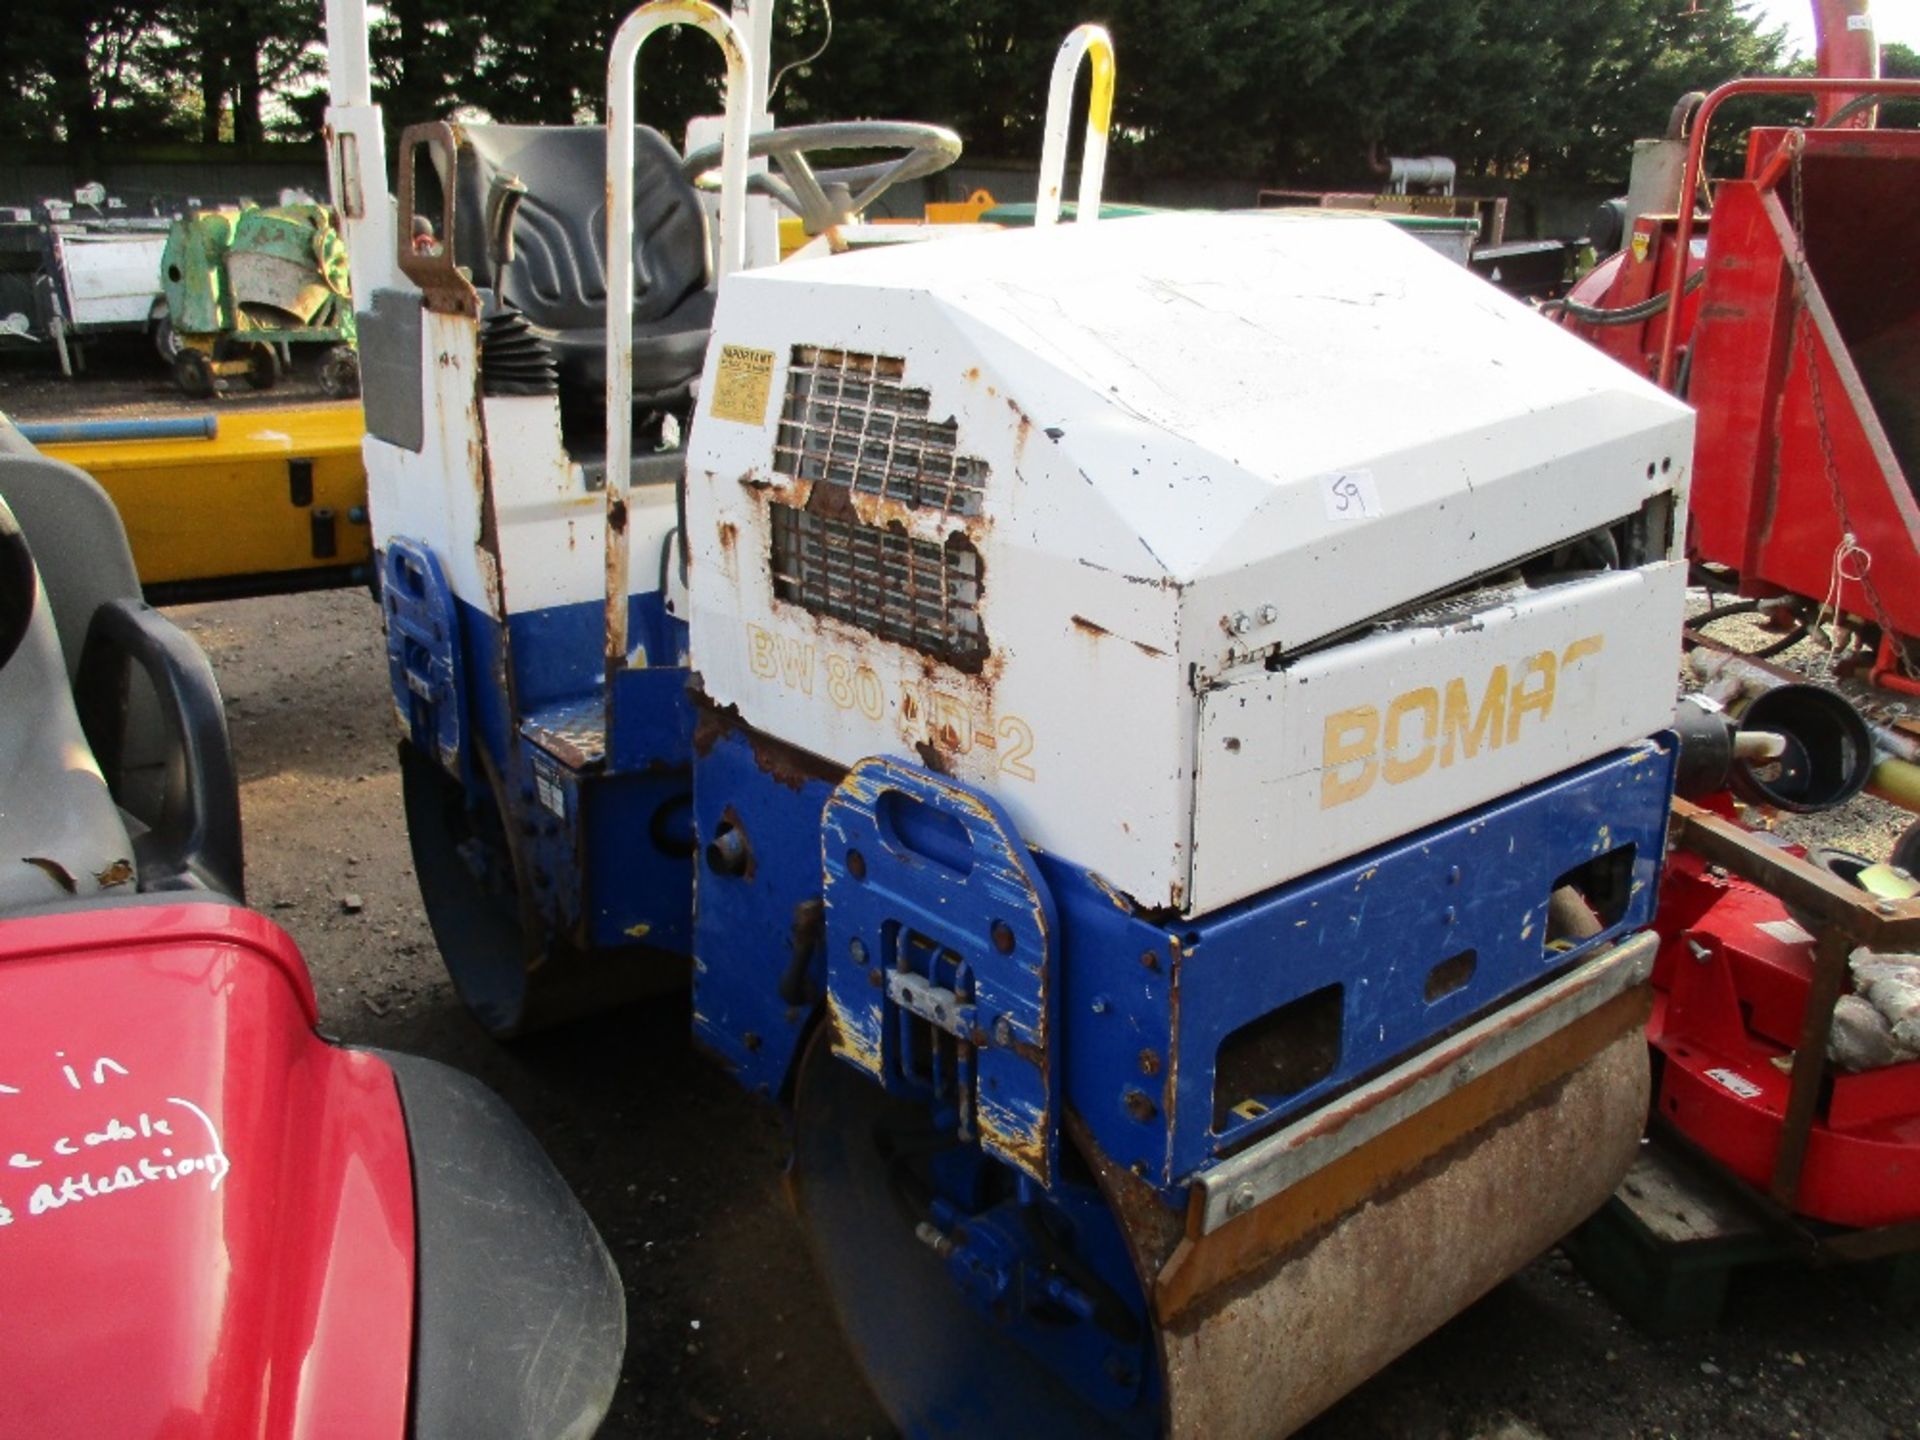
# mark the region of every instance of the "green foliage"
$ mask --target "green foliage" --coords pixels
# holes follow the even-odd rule
[[[1881,48],[1881,73],[1886,78],[1920,79],[1920,53],[1905,45],[1889,44]],[[1883,126],[1920,127],[1920,100],[1889,103],[1881,108],[1880,122]]]
[[[1388,153],[1452,155],[1467,175],[1572,185],[1618,184],[1634,137],[1659,133],[1681,92],[1780,68],[1781,36],[1759,33],[1750,0],[1247,0],[1178,9],[1144,0],[836,0],[831,47],[786,78],[775,109],[788,122],[869,116],[927,119],[954,125],[977,157],[1031,158],[1036,153],[1050,59],[1065,31],[1087,18],[1108,23],[1117,38],[1120,84],[1114,174],[1259,177],[1273,182],[1372,184],[1368,159]],[[316,134],[322,106],[321,0],[0,0],[10,62],[0,82],[0,138],[100,143],[168,137],[246,140]],[[543,124],[595,119],[603,106],[606,47],[625,0],[385,0],[374,39],[375,78],[392,127],[456,113]],[[704,38],[670,33],[647,47],[640,84],[642,115],[675,131],[688,114],[718,107],[718,67]],[[806,57],[823,33],[822,0],[778,0],[775,63]],[[1912,52],[1889,46],[1888,70],[1916,65]]]

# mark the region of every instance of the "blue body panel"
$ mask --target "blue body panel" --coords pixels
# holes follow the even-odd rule
[[[959,1133],[1036,1182],[1053,1184],[1059,1145],[1056,922],[1051,896],[1009,817],[992,798],[962,789],[920,767],[880,756],[857,764],[833,794],[822,822],[829,988],[838,1041],[846,1055],[891,1090],[926,1102],[938,1114],[953,1110]]]
[[[1665,830],[1673,755],[1664,741],[1651,741],[1598,759],[1477,810],[1210,915],[1187,920],[1142,914],[1090,873],[1050,854],[1033,856],[1057,925],[1050,960],[1060,1019],[1049,1044],[1060,1052],[1061,1094],[1107,1157],[1181,1202],[1187,1182],[1224,1154],[1568,968],[1591,952],[1651,923]],[[729,728],[696,762],[696,818],[704,839],[726,815],[753,836],[755,863],[751,878],[719,880],[703,865],[696,937],[696,1022],[701,1039],[757,1091],[780,1093],[808,1014],[775,993],[799,910],[820,892],[818,843],[831,787],[824,776],[783,784],[754,753],[771,742]],[[1547,898],[1568,873],[1593,862],[1617,879],[1618,903],[1604,906],[1602,931],[1582,943],[1547,947]],[[1259,1036],[1257,1023],[1334,986],[1329,1025],[1312,1033],[1326,1053],[1302,1065],[1295,1031]],[[948,895],[941,944],[968,933],[986,948],[998,902],[969,915],[966,898]],[[838,940],[827,952],[828,985],[857,995],[871,981]],[[1215,1082],[1223,1044],[1249,1034],[1220,1105],[1217,1126]],[[821,961],[807,960],[808,995],[818,994]],[[926,774],[930,790],[963,791],[952,781]],[[1438,966],[1445,990],[1428,999]]]
[[[521,850],[520,874],[538,914],[551,929],[584,949],[614,949],[639,943],[683,955],[692,948],[691,708],[686,697],[686,625],[667,614],[659,593],[632,596],[629,633],[651,655],[672,662],[625,671],[618,677],[610,726],[604,718],[603,608],[593,601],[513,614],[504,631],[493,615],[453,597],[427,548],[396,537],[381,558],[389,631],[390,680],[414,742],[461,782],[475,807],[500,806]],[[564,728],[568,720],[587,737],[569,750],[549,749],[534,738],[541,728]]]
[[[1062,995],[1067,1098],[1110,1158],[1161,1187],[1177,1187],[1224,1153],[1567,968],[1579,958],[1651,923],[1672,782],[1671,749],[1650,742],[1580,766],[1486,806],[1202,918],[1169,927],[1129,914],[1083,871],[1047,856],[1041,861],[1062,915],[1066,965]],[[1222,1042],[1246,1025],[1334,985],[1337,1046],[1319,1078],[1286,1094],[1252,1087],[1222,1105],[1253,1101],[1214,1130],[1216,1068]],[[1608,854],[1621,866],[1621,902],[1599,935],[1577,946],[1550,951],[1545,946],[1547,897],[1565,873]],[[1470,951],[1474,957],[1460,986],[1430,1002],[1425,991],[1436,966]]]
[[[730,824],[744,834],[753,862],[743,875],[724,875],[703,859],[698,866],[694,953],[694,1037],[752,1091],[765,1096],[785,1095],[799,1048],[825,994],[820,819],[839,776],[828,767],[808,766],[803,757],[709,715],[703,716],[694,743],[694,797],[696,831],[705,843]]]

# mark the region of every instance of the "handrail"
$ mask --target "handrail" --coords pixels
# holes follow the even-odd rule
[[[1105,27],[1084,23],[1068,34],[1056,57],[1051,77],[1033,226],[1040,229],[1058,222],[1067,156],[1069,111],[1081,60],[1090,57],[1092,69],[1077,204],[1077,222],[1092,223],[1098,221],[1113,103],[1116,67],[1113,43]]]
[[[747,43],[731,19],[706,0],[654,0],[631,13],[616,31],[609,57],[607,115],[607,304],[605,505],[606,509],[605,659],[609,678],[626,664],[628,648],[628,551],[626,506],[632,457],[633,226],[635,83],[639,50],[650,35],[667,26],[692,25],[719,44],[727,61],[717,276],[720,281],[743,266],[748,131],[754,95],[752,58]]]
[[[1706,140],[1713,115],[1723,102],[1741,95],[1777,94],[1813,96],[1874,94],[1920,96],[1920,80],[1864,80],[1859,77],[1820,79],[1756,77],[1732,80],[1711,92],[1699,107],[1692,126],[1680,195],[1687,198],[1695,195],[1700,183]],[[1661,340],[1657,384],[1670,389],[1675,370],[1681,290],[1686,278],[1686,262],[1694,228],[1694,204],[1681,204],[1674,248],[1675,261],[1668,287],[1669,298]]]

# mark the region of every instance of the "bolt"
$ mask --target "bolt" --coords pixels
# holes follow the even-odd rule
[[[752,856],[743,831],[730,823],[722,822],[706,850],[707,863],[712,870],[719,874],[735,877],[745,875]]]
[[[1013,1028],[1010,1019],[1003,1015],[995,1020],[992,1032],[994,1043],[1002,1048],[1011,1048],[1014,1036]]]
[[[1159,956],[1154,950],[1142,951],[1140,962],[1147,970],[1157,970],[1159,966]]]
[[[1137,1062],[1141,1073],[1146,1076],[1151,1077],[1156,1075],[1160,1072],[1161,1063],[1159,1055],[1153,1049],[1142,1049],[1139,1053]]]
[[[1896,913],[1898,907],[1892,899],[1880,899],[1876,905],[1876,912],[1884,916],[1890,916]]]
[[[1258,612],[1258,617],[1261,624],[1270,625],[1276,622],[1279,614],[1277,607],[1271,603],[1261,606]]]
[[[1891,873],[1894,878],[1904,882],[1910,882],[1914,877],[1908,869],[1900,866],[1892,866]]]
[[[1230,632],[1236,636],[1244,636],[1250,632],[1253,627],[1253,623],[1250,617],[1242,611],[1234,615],[1230,622]]]
[[[867,864],[861,851],[857,849],[850,849],[847,854],[846,861],[847,868],[856,880],[865,880],[867,873]]]
[[[915,1227],[915,1236],[936,1253],[940,1258],[944,1259],[951,1255],[956,1248],[956,1242],[931,1221],[922,1220]]]
[[[1003,920],[996,920],[991,927],[991,938],[995,949],[1003,955],[1011,954],[1015,947],[1016,939],[1011,927]]]
[[[1110,1009],[1110,1002],[1103,996],[1095,996],[1091,1002],[1090,1008],[1095,1015],[1105,1015]]]
[[[857,936],[850,941],[849,950],[850,955],[855,964],[863,966],[867,964],[869,956],[867,948],[861,938]]]
[[[1137,1122],[1146,1123],[1154,1119],[1158,1112],[1155,1102],[1144,1092],[1130,1087],[1124,1094],[1123,1104],[1130,1117]]]
[[[1229,1216],[1238,1216],[1246,1213],[1254,1207],[1257,1201],[1257,1195],[1251,1182],[1242,1182],[1228,1198],[1226,1207]]]

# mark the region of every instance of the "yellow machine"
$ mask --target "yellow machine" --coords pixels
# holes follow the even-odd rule
[[[326,588],[367,581],[371,556],[361,444],[364,428],[360,405],[346,401],[153,420],[96,420],[20,426],[49,455],[77,466],[102,483],[125,521],[140,579],[149,599],[158,603]]]

